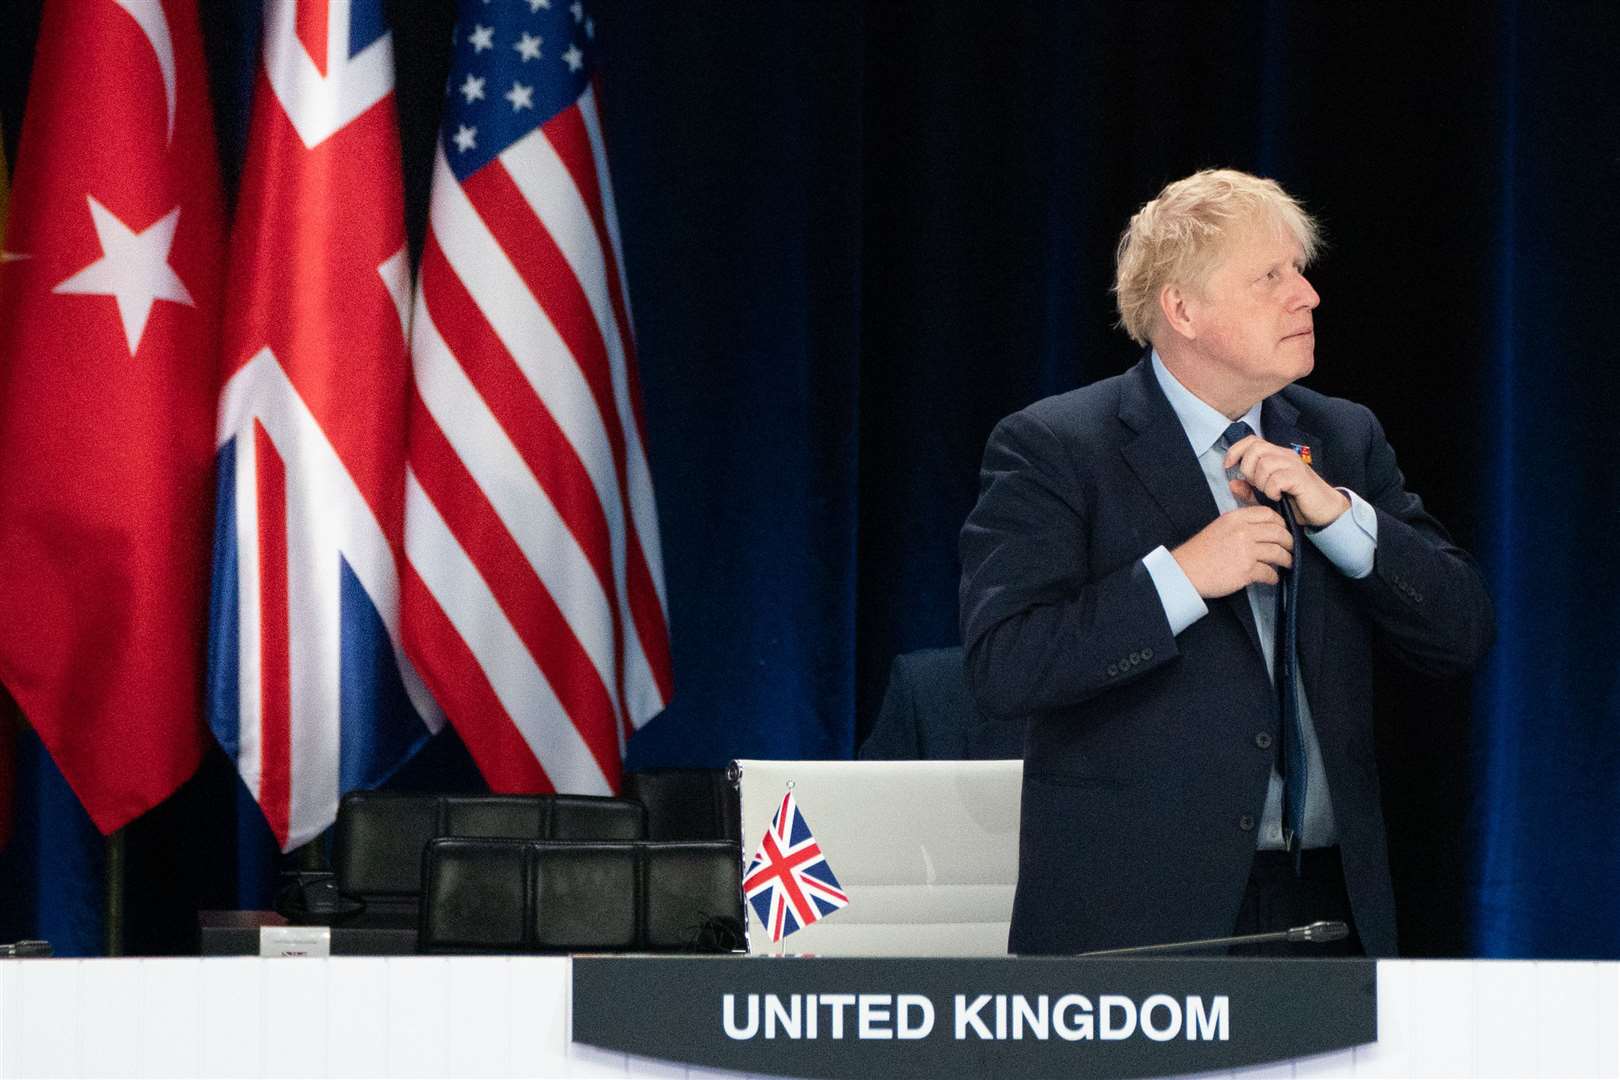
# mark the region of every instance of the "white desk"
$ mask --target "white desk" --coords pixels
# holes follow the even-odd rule
[[[253,1077],[266,1076],[428,1077],[433,1076],[722,1076],[663,1062],[604,1053],[568,1043],[571,962],[564,957],[425,958],[264,959],[248,958],[6,961],[0,964],[0,1077]],[[1415,1077],[1620,1076],[1620,964],[1588,962],[1385,961],[1379,964],[1380,1042],[1374,1046],[1224,1075]]]

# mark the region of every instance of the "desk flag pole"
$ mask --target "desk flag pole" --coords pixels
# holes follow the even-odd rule
[[[849,900],[798,805],[791,780],[743,876],[743,891],[773,943],[783,943],[787,936],[848,905]],[[785,944],[781,944],[779,955],[785,953]]]

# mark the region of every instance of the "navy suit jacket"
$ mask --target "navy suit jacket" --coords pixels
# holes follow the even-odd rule
[[[1026,722],[1019,876],[1009,945],[1014,953],[1053,953],[1220,936],[1232,932],[1252,861],[1274,753],[1281,722],[1245,594],[1208,601],[1210,613],[1174,637],[1142,557],[1159,545],[1173,549],[1215,519],[1218,510],[1183,430],[1145,359],[1126,373],[1032,405],[1000,422],[987,443],[977,504],[961,532],[961,616],[968,682],[982,710],[1005,723]],[[1363,406],[1292,385],[1263,402],[1262,425],[1268,442],[1309,445],[1319,475],[1362,496],[1378,513],[1374,571],[1359,581],[1343,576],[1308,540],[1298,552],[1300,664],[1337,821],[1347,887],[1361,940],[1371,956],[1395,954],[1396,926],[1373,744],[1372,649],[1376,637],[1416,669],[1443,675],[1464,672],[1487,650],[1494,629],[1490,603],[1475,564],[1409,491],[1377,419]]]

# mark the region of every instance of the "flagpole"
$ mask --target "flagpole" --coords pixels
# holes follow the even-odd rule
[[[785,958],[786,952],[786,942],[788,934],[784,933],[778,942],[778,958]],[[789,794],[793,793],[796,787],[796,781],[790,779],[786,781],[786,789]]]
[[[294,869],[301,872],[314,872],[326,869],[324,854],[321,848],[321,839],[324,834],[320,834],[291,851],[288,858]]]
[[[104,952],[107,957],[119,957],[124,955],[124,939],[126,916],[126,837],[124,828],[119,828],[106,836],[104,843]]]

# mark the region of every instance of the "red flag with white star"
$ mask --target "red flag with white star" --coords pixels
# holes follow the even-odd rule
[[[49,0],[43,14],[0,264],[0,675],[100,830],[110,833],[164,799],[196,769],[205,744],[202,699],[211,528],[216,357],[223,227],[219,178],[195,0]]]

